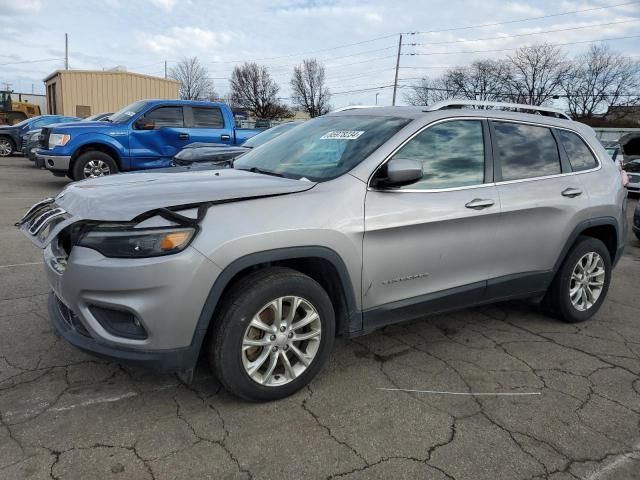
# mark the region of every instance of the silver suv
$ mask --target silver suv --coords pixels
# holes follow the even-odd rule
[[[336,335],[354,337],[396,322],[448,310],[516,298],[539,298],[550,313],[567,322],[585,321],[598,311],[608,291],[612,268],[622,253],[626,231],[625,194],[620,173],[590,129],[552,110],[510,105],[511,112],[498,108],[471,108],[451,103],[432,107],[400,107],[345,110],[311,120],[239,158],[225,168],[197,171],[131,173],[72,183],[57,196],[34,205],[17,225],[43,252],[51,293],[48,306],[51,322],[67,341],[88,352],[176,372],[187,382],[202,349],[223,386],[235,394],[249,400],[271,400],[289,395],[311,381],[328,358]]]

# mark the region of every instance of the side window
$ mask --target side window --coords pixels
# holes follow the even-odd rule
[[[222,113],[219,108],[195,107],[192,108],[193,116],[193,127],[196,128],[216,128],[214,129],[224,128],[224,121]]]
[[[505,181],[545,176],[561,173],[560,157],[555,139],[549,128],[515,123],[493,121],[493,125],[496,137],[494,140],[499,159],[499,167],[502,173],[502,180]]]
[[[170,127],[184,127],[183,110],[181,106],[167,106],[157,108],[146,114],[144,118],[155,121],[155,128]]]
[[[582,139],[577,134],[563,130],[557,130],[560,141],[566,152],[573,171],[581,171],[591,169],[597,167],[598,163],[592,153]]]
[[[423,164],[423,178],[418,182],[401,188],[410,189],[442,189],[482,184],[484,180],[485,166],[485,158],[483,130],[481,121],[473,120],[457,120],[440,123],[428,128],[417,135],[395,154],[393,158],[406,158],[420,160]]]

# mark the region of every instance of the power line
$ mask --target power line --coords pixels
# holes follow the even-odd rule
[[[489,37],[464,40],[447,41],[439,42],[415,43],[408,43],[403,45],[412,46],[441,45],[447,44],[464,43],[491,40],[497,40],[520,37],[552,33],[569,31],[592,28],[612,25],[616,25],[640,21],[640,18],[634,18],[630,20],[619,21],[575,27],[527,33],[510,35],[506,35],[494,37]]]
[[[420,35],[453,31],[465,30],[469,29],[480,28],[510,24],[557,17],[600,10],[614,8],[640,3],[640,1],[633,1],[619,4],[596,7],[553,14],[517,19],[507,21],[484,24],[479,24],[467,26],[427,31],[405,32],[408,35]]]
[[[497,52],[517,50],[525,47],[515,47],[509,48],[483,50],[448,52],[413,53],[402,54],[408,56],[420,56],[443,55],[478,53],[482,53]],[[550,43],[547,45],[556,46],[561,46],[590,43],[596,43],[608,41],[622,40],[636,38],[640,38],[640,35],[635,35],[631,36],[615,37],[593,40],[580,41],[560,43]]]
[[[29,60],[12,62],[4,63],[0,64],[0,66],[16,65],[20,64],[24,64],[41,63],[55,61],[64,60],[64,58],[60,57],[62,58],[53,58],[37,60]]]

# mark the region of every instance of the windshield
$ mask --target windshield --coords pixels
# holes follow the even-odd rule
[[[292,131],[280,136],[256,149],[251,150],[234,162],[234,168],[259,171],[294,178],[305,178],[315,181],[326,181],[337,177],[347,172],[360,163],[398,131],[410,122],[410,119],[391,117],[357,115],[359,116],[324,116],[305,122]]]
[[[297,122],[290,122],[271,128],[252,137],[245,142],[243,146],[251,148],[257,147],[279,136],[297,126],[301,124]]]
[[[132,117],[138,113],[146,106],[147,102],[145,101],[139,101],[129,105],[125,107],[119,111],[109,116],[109,120],[114,123],[125,123]]]
[[[617,155],[618,149],[617,147],[607,147],[605,149],[607,153],[611,158],[615,160]]]

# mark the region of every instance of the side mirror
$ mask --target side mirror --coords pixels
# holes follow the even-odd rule
[[[372,182],[371,186],[378,188],[388,188],[399,187],[412,184],[422,179],[423,175],[423,166],[421,161],[410,159],[394,158],[387,162],[377,173]]]
[[[147,119],[143,117],[142,117],[138,119],[137,119],[134,124],[135,129],[140,130],[154,130],[155,128],[155,121],[150,119]]]

